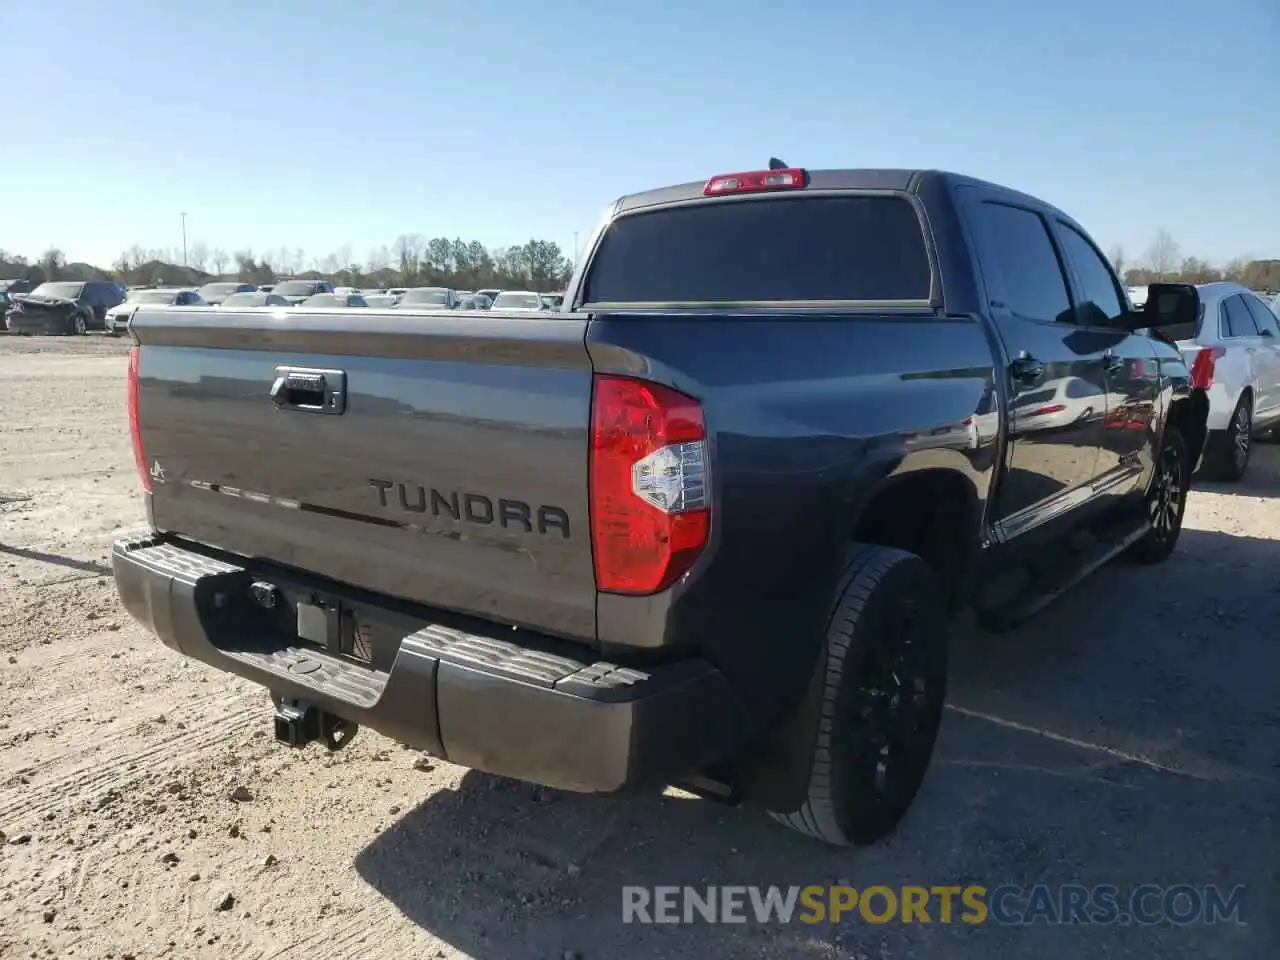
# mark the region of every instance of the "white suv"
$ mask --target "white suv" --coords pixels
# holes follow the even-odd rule
[[[1200,468],[1206,479],[1237,481],[1243,476],[1250,459],[1253,437],[1280,424],[1280,322],[1267,304],[1244,286],[1229,281],[1197,285],[1202,310],[1196,323],[1162,330],[1175,339],[1190,369],[1194,385],[1207,390],[1210,402],[1208,422],[1209,435]]]

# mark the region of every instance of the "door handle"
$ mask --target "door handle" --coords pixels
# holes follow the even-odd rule
[[[1045,371],[1045,364],[1023,351],[1020,355],[1011,362],[1010,369],[1011,374],[1014,379],[1025,383],[1033,383],[1043,378]]]
[[[268,394],[278,410],[333,415],[339,415],[345,412],[346,390],[346,373],[340,370],[325,370],[278,366],[275,370],[275,378]]]

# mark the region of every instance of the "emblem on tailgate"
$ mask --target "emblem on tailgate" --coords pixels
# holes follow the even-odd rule
[[[454,521],[486,526],[496,524],[503,528],[549,536],[558,535],[565,539],[570,539],[570,522],[567,512],[559,507],[548,505],[531,506],[528,502],[507,498],[494,499],[481,494],[457,490],[443,491],[421,485],[380,479],[368,479],[368,485],[377,491],[380,507],[416,514],[430,513],[436,517],[444,516]]]

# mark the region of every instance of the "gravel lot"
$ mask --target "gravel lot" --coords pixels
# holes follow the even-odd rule
[[[693,958],[1130,957],[1262,958],[1280,956],[1280,632],[1280,445],[1260,446],[1248,482],[1231,490],[1203,485],[1193,494],[1178,554],[1160,569],[1109,566],[1023,630],[997,637],[962,629],[955,648],[951,703],[933,768],[912,814],[892,840],[856,853],[817,847],[749,811],[734,811],[676,793],[632,802],[585,799],[498,780],[424,758],[366,730],[341,754],[286,750],[271,741],[269,703],[261,689],[180,658],[134,626],[117,603],[108,567],[111,541],[143,524],[124,414],[125,343],[93,337],[0,339],[0,831],[0,957],[256,957]],[[622,884],[809,884],[840,880],[856,885],[922,883],[1246,884],[1245,926],[967,927],[962,925],[624,926],[620,921]]]

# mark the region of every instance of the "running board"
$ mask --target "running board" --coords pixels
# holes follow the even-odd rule
[[[1021,570],[1023,583],[1006,600],[988,605],[978,601],[975,605],[975,615],[981,626],[992,632],[1002,632],[1016,627],[1047,607],[1086,578],[1143,538],[1151,529],[1150,521],[1144,517],[1140,522],[1112,529],[1100,537],[1085,533],[1078,534],[1069,545],[1064,558],[1038,571]]]

